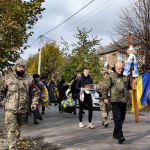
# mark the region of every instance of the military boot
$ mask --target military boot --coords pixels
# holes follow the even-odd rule
[[[38,120],[34,117],[34,124],[39,124]]]
[[[27,115],[24,121],[25,124],[29,123],[28,122],[28,117]]]
[[[109,126],[108,125],[107,118],[106,117],[102,119],[102,125],[105,127]]]
[[[113,115],[111,111],[110,119],[113,120]]]

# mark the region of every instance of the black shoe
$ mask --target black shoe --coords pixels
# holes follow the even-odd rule
[[[46,112],[42,112],[42,115],[46,114],[44,113]]]
[[[57,103],[55,103],[55,106],[57,106]]]
[[[108,127],[109,124],[107,123],[105,124],[104,125],[105,128]]]
[[[116,136],[113,136],[113,138],[119,140]]]
[[[39,122],[35,121],[34,124],[39,124]]]
[[[126,140],[124,139],[126,138],[122,137],[117,140],[119,140],[119,144],[121,144]]]
[[[74,112],[74,115],[76,115],[76,112]]]

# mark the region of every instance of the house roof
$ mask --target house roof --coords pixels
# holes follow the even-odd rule
[[[112,44],[110,44],[104,47],[99,48],[98,53],[97,51],[97,55],[102,55],[110,53],[117,51],[121,49],[127,49],[129,47],[128,42],[128,37],[125,37]],[[133,35],[133,45],[135,46],[139,44],[139,42]]]

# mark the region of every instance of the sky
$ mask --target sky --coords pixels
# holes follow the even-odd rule
[[[32,46],[26,50],[25,50],[24,54],[21,55],[22,58],[27,59],[30,55],[31,54],[36,54],[38,51],[40,44],[40,40],[38,39],[33,45],[32,43],[41,35],[45,34],[44,36],[48,38],[56,41],[57,45],[60,45],[60,49],[64,46],[59,44],[61,44],[61,37],[70,44],[77,41],[74,37],[75,33],[78,33],[77,29],[79,26],[79,29],[85,28],[89,31],[92,27],[92,32],[90,33],[91,37],[93,35],[97,35],[98,39],[102,39],[100,43],[102,46],[106,46],[112,42],[110,36],[110,34],[115,31],[113,31],[113,27],[115,24],[117,19],[117,15],[120,11],[120,9],[129,4],[128,0],[95,0],[89,5],[81,11],[76,15],[62,25],[57,28],[51,32],[44,34],[49,31],[58,25],[78,11],[83,7],[88,4],[91,0],[45,0],[45,1],[42,5],[42,7],[46,8],[46,10],[42,12],[43,17],[37,23],[34,28],[34,33],[32,37],[30,37],[27,44]],[[42,44],[43,46],[46,42],[46,38],[43,38]]]

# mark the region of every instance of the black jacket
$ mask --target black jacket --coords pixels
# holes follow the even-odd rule
[[[76,81],[75,79],[71,86],[71,91],[70,89],[69,93],[72,93],[72,98],[78,98],[79,100],[79,92],[76,88],[77,79]]]
[[[62,103],[60,102],[63,101],[66,97],[66,91],[68,88],[68,86],[67,85],[63,86],[62,85],[60,82],[57,86],[59,91],[59,97],[57,101],[58,103]]]
[[[76,85],[76,89],[77,89],[79,93],[82,86],[83,87],[85,86],[83,85],[92,84],[93,84],[93,81],[91,77],[90,76],[90,75],[86,77],[85,77],[83,73],[80,78],[78,78]],[[87,101],[92,99],[90,94],[86,94],[85,92],[85,98],[83,98]]]

